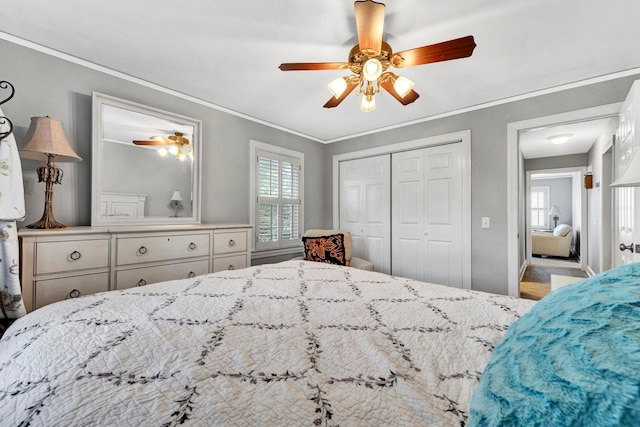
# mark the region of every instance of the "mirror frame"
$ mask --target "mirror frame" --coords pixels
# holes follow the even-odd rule
[[[202,122],[199,120],[97,92],[92,92],[92,171],[91,226],[145,225],[200,224],[201,220],[201,138]],[[193,156],[191,184],[192,192],[192,215],[188,217],[158,217],[136,218],[105,218],[100,216],[100,195],[102,191],[101,179],[102,175],[103,132],[102,111],[102,105],[107,105],[176,122],[185,125],[193,126],[194,132],[192,139],[193,149]]]

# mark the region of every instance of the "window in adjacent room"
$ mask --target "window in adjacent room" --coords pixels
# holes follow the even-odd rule
[[[254,164],[252,178],[252,189],[253,221],[255,236],[255,250],[282,249],[282,248],[299,247],[303,228],[303,176],[304,154],[299,152],[255,141],[251,141],[252,160]]]
[[[546,229],[550,228],[549,211],[549,189],[548,185],[543,187],[531,187],[531,227],[535,229]]]

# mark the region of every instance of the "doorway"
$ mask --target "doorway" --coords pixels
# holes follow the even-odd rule
[[[508,124],[507,135],[507,178],[508,234],[507,238],[508,268],[508,292],[510,296],[518,297],[520,293],[519,288],[520,279],[527,265],[526,253],[525,222],[522,218],[526,216],[524,198],[520,196],[525,189],[524,159],[520,145],[521,134],[527,131],[572,123],[577,123],[597,119],[617,117],[621,107],[622,103],[615,103],[556,115],[537,118]]]
[[[526,255],[527,265],[552,265],[576,268],[586,270],[589,238],[589,228],[584,226],[588,223],[586,192],[582,184],[587,168],[583,166],[557,169],[550,169],[530,171],[526,171],[526,190],[527,198],[525,211]],[[566,226],[567,233],[563,236],[553,236],[560,231],[559,226]],[[538,203],[534,202],[537,197]]]

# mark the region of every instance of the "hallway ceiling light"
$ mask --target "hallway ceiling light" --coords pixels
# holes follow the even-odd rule
[[[572,134],[558,134],[560,135],[555,135],[547,137],[547,141],[548,140],[552,143],[558,145],[566,143],[572,136]]]

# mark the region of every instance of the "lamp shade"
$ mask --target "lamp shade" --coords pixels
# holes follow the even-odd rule
[[[633,187],[640,186],[640,155],[638,154],[638,150],[635,150],[632,157],[627,167],[614,183],[611,184],[611,187]]]
[[[549,213],[550,216],[557,216],[561,215],[561,212],[558,206],[557,205],[553,205]]]
[[[183,200],[179,191],[177,190],[175,190],[172,195],[170,200],[173,201],[181,201]]]
[[[332,94],[335,98],[339,98],[344,92],[347,88],[348,84],[347,80],[345,77],[341,77],[332,81],[328,86],[329,89]]]
[[[20,152],[20,156],[26,159],[37,160],[46,162],[48,159],[48,155],[54,155],[57,162],[63,162],[78,161],[82,160],[74,151],[70,146],[64,135],[60,121],[47,117],[32,117],[30,127],[27,134],[28,140],[27,144]]]

